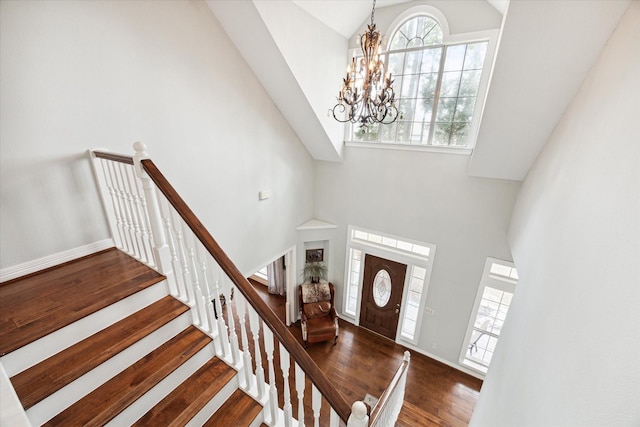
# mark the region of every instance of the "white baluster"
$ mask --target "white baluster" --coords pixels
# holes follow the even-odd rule
[[[246,306],[248,305],[243,295],[239,291],[235,297],[236,303],[236,308],[239,318],[243,355],[243,370],[244,386],[246,391],[250,391],[252,384],[252,360],[246,328]]]
[[[194,320],[194,324],[198,325],[199,321],[196,303],[194,284],[197,278],[193,276],[194,272],[192,270],[192,263],[190,263],[193,237],[191,231],[181,218],[179,221],[183,237],[184,253],[184,260],[183,261],[187,276],[190,280],[185,280],[186,286],[188,305],[191,307]]]
[[[129,225],[127,221],[126,208],[119,185],[116,163],[110,160],[107,164],[112,185],[114,195],[117,201],[118,211],[119,209],[120,226],[122,230],[123,238],[123,246],[121,249],[130,254],[133,252],[129,232]]]
[[[319,422],[321,405],[322,396],[321,394],[314,384],[312,384],[312,407],[314,419],[314,427],[318,427],[320,426]]]
[[[232,302],[233,288],[231,285],[227,288],[229,289],[229,293],[226,297],[227,317],[228,326],[229,330],[229,340],[231,348],[231,352],[232,362],[234,366],[238,366],[240,361],[239,348],[239,343],[237,334],[235,326],[235,320],[233,315]]]
[[[196,325],[202,327],[203,325],[203,319],[202,315],[204,311],[204,307],[202,303],[202,293],[200,287],[198,268],[197,263],[195,257],[195,247],[192,245],[195,244],[193,236],[192,237],[192,244],[189,249],[190,268],[192,272],[192,282],[193,300],[195,309],[195,313],[194,320]]]
[[[304,427],[304,402],[305,378],[305,374],[298,364],[294,362],[295,370],[295,380],[298,402],[298,427]]]
[[[331,406],[330,409],[330,427],[339,427],[340,423],[340,418],[339,416]]]
[[[162,219],[164,224],[172,266],[174,271],[180,271],[180,267],[176,251],[176,244],[170,219],[168,215],[163,215]],[[181,285],[180,281],[181,275],[173,275],[173,280],[169,281],[169,286],[171,295],[178,299],[181,299]]]
[[[118,162],[114,162],[114,167],[116,172],[116,176],[118,184],[118,188],[121,200],[124,207],[124,215],[128,238],[131,244],[130,254],[139,259],[139,251],[136,240],[135,231],[135,227],[133,221],[130,196],[126,190],[125,177],[124,164]]]
[[[152,249],[152,237],[148,228],[148,216],[146,210],[146,202],[143,194],[139,187],[139,180],[136,179],[135,170],[132,168],[128,168],[128,177],[130,181],[130,187],[132,192],[135,209],[135,215],[137,218],[140,239],[141,251],[146,263],[150,265],[154,264]]]
[[[252,333],[254,344],[254,352],[256,364],[256,368],[255,372],[257,389],[257,396],[260,401],[263,398],[265,393],[265,383],[264,370],[262,364],[262,360],[259,343],[260,331],[260,319],[258,315],[252,307],[248,305],[250,328]]]
[[[148,264],[148,258],[144,250],[144,246],[140,224],[139,207],[136,200],[137,196],[134,192],[135,184],[136,184],[133,178],[133,169],[130,165],[120,164],[122,175],[123,185],[131,214],[131,218],[133,230],[133,234],[136,248],[136,258],[143,262]]]
[[[201,287],[203,295],[203,304],[205,309],[203,315],[205,320],[207,332],[208,330],[213,338],[215,332],[215,317],[212,302],[212,298],[208,275],[207,260],[209,254],[204,249],[202,245],[197,245],[202,277],[203,278]]]
[[[177,225],[175,229],[177,241],[178,253],[179,260],[181,267],[182,279],[182,283],[184,286],[184,294],[181,295],[181,300],[187,305],[191,306],[189,298],[189,290],[191,282],[190,272],[188,266],[186,251],[185,238],[181,229],[181,225]],[[178,224],[180,224],[180,219],[178,219]]]
[[[269,377],[269,401],[268,406],[271,419],[271,425],[275,426],[278,421],[278,393],[276,385],[274,362],[274,340],[272,332],[266,325],[263,329],[265,348],[268,363]]]
[[[284,382],[283,380],[284,404],[283,408],[284,414],[284,421],[285,427],[292,427],[292,408],[290,396],[289,374],[290,362],[290,355],[281,343],[279,343],[280,359],[280,366],[282,371]]]
[[[172,229],[172,240],[173,252],[172,256],[175,257],[174,270],[180,274],[176,274],[176,282],[178,290],[178,299],[184,302],[188,301],[186,287],[187,289],[187,283],[185,283],[184,266],[182,262],[182,234],[179,228],[179,218],[176,218],[178,215],[168,201],[166,201],[168,212],[168,223],[167,228]]]
[[[214,303],[216,309],[218,329],[218,335],[220,343],[220,355],[223,359],[230,360],[227,358],[231,355],[230,344],[228,338],[228,332],[226,324],[224,320],[223,313],[223,309],[220,300],[220,291],[219,280],[216,280],[215,284]]]

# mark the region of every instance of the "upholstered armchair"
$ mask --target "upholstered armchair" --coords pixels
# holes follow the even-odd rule
[[[339,332],[338,319],[334,305],[335,288],[333,284],[322,280],[320,283],[309,283],[300,285],[298,289],[298,298],[303,338],[305,346],[309,343],[325,341],[333,339],[335,345]]]

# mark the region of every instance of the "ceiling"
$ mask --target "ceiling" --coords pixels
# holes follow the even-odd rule
[[[469,166],[469,174],[474,176],[522,181],[575,95],[606,42],[632,0],[553,0],[466,0],[471,1],[486,1],[504,16],[499,45],[476,144]],[[275,19],[267,20],[264,8],[287,7],[289,12],[301,19],[309,15],[344,38],[344,44],[331,44],[332,49],[344,45],[345,51],[338,54],[345,56],[347,41],[367,20],[371,12],[371,3],[363,0],[294,0],[278,2],[257,1],[239,2],[206,0],[230,37],[315,159],[341,161],[341,141],[335,142],[327,129],[325,116],[313,106],[301,82],[300,69],[294,70],[284,48],[277,42],[275,34],[296,23],[285,22],[274,13]],[[377,0],[376,9],[407,2],[409,0]],[[278,77],[269,73],[270,67],[263,67],[270,58],[278,66]],[[330,91],[334,91],[335,81],[343,72],[325,71],[332,76]],[[289,68],[286,81],[282,80],[285,68]],[[285,91],[288,99],[277,99]],[[252,25],[238,25],[249,20]],[[327,48],[328,42],[316,48]]]

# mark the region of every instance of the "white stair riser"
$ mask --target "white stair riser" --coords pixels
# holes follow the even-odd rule
[[[108,423],[105,426],[118,427],[132,424],[144,415],[196,371],[208,361],[215,356],[213,344],[210,343],[156,385]]]
[[[214,414],[239,387],[239,380],[237,372],[236,375],[221,389],[219,393],[202,408],[186,425],[188,427],[200,427]]]
[[[40,425],[53,417],[134,363],[179,333],[191,324],[190,312],[186,312],[144,338],[138,341],[87,373],[27,410],[27,415],[34,425]]]

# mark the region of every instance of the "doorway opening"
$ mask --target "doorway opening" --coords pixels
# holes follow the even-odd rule
[[[249,276],[249,280],[267,288],[268,294],[274,297],[280,298],[284,301],[286,317],[285,322],[288,327],[291,323],[292,315],[291,310],[293,306],[292,302],[295,295],[296,276],[295,271],[295,246],[290,250],[279,256]]]

